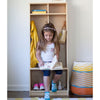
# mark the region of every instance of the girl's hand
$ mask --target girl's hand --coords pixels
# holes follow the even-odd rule
[[[43,66],[44,64],[44,62],[42,61],[39,62],[39,67]]]

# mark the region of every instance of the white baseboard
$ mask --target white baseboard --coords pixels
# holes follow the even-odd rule
[[[8,85],[8,89],[6,90],[11,91],[29,91],[29,85]]]

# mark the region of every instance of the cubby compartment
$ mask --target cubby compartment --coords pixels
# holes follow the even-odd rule
[[[43,82],[43,74],[42,70],[30,70],[30,90],[33,91],[37,91],[33,89],[34,84],[44,83]],[[67,70],[63,70],[62,76],[58,82],[57,83],[57,89],[58,91],[65,90],[67,90],[67,77],[64,76],[67,76]],[[51,89],[51,82],[54,76],[55,72],[56,71],[52,70],[50,72],[50,91]],[[60,80],[62,89],[60,90],[58,88],[59,82]],[[44,91],[42,90],[37,90],[40,91]]]
[[[54,24],[57,31],[58,36],[60,32],[61,32],[63,24],[64,24],[64,21],[66,21],[66,16],[64,15],[50,15],[49,17],[49,21]]]
[[[43,83],[43,74],[41,70],[31,70],[30,73],[30,81],[31,85],[30,86],[30,90],[33,90],[34,83],[35,84],[39,83],[37,84],[42,83]]]
[[[60,4],[49,4],[49,13],[66,13],[66,4],[64,4],[66,3],[62,4],[58,3]]]
[[[57,91],[68,90],[67,89],[67,77],[64,76],[67,76],[67,70],[63,70],[62,76],[61,77],[57,83]],[[56,71],[51,71],[51,81],[53,79],[55,72]],[[60,90],[58,88],[59,82],[60,80],[62,89]],[[51,86],[51,85],[50,84],[50,86]],[[50,89],[51,89],[51,88],[50,87]]]
[[[43,5],[39,4],[30,4],[30,13],[32,13],[32,10],[46,10],[48,14],[48,8],[47,4],[41,4]]]
[[[30,21],[34,21],[35,25],[37,29],[38,36],[40,37],[41,31],[45,23],[48,23],[48,16],[42,16],[34,15],[36,16],[31,16],[31,17]]]

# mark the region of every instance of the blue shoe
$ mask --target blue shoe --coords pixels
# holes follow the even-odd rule
[[[55,82],[54,84],[52,80],[52,89],[51,87],[52,92],[56,92],[57,90],[57,86]]]
[[[50,100],[50,92],[45,92],[44,100]]]

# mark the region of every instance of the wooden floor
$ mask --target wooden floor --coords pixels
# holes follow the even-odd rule
[[[29,93],[29,91],[8,91],[7,96],[8,94],[8,98],[30,98]],[[77,96],[70,93],[71,94],[67,97],[66,95],[67,98],[92,98],[92,96]]]

